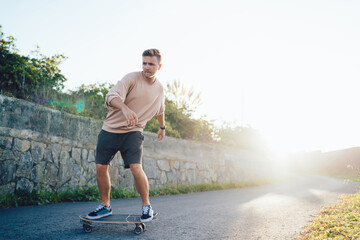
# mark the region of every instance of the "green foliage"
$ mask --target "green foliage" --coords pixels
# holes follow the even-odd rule
[[[103,83],[101,84],[94,84],[86,85],[82,84],[76,91],[71,91],[71,96],[74,101],[82,100],[84,104],[83,111],[78,111],[80,116],[89,117],[95,119],[99,119],[103,120],[105,118],[108,111],[104,106],[106,94],[108,93],[109,89],[113,87],[113,84]]]
[[[360,191],[359,193],[344,196],[341,201],[335,204],[326,207],[319,211],[319,215],[306,229],[306,230],[301,233],[301,237],[297,238],[299,240],[331,239],[360,239]]]
[[[159,130],[159,124],[156,118],[156,116],[149,121],[148,122],[144,130],[148,132],[150,132],[157,133]],[[165,120],[166,127],[166,136],[174,137],[177,138],[181,138],[179,131],[175,129],[172,127],[172,123],[170,122],[171,121]],[[166,116],[166,114],[166,111],[165,113]],[[165,118],[166,119],[166,117],[165,115]]]
[[[1,93],[20,98],[41,97],[47,99],[52,92],[61,90],[64,86],[63,84],[66,80],[58,67],[66,57],[62,55],[58,54],[51,57],[47,57],[41,54],[38,47],[33,53],[34,57],[20,55],[15,45],[16,38],[10,36],[5,38],[0,25],[0,85]]]
[[[115,188],[113,186],[110,194],[110,198],[113,199],[124,199],[129,198],[138,197],[140,196],[138,192],[135,190],[130,190],[122,188]]]
[[[169,186],[166,186],[151,190],[150,191],[150,196],[174,195],[179,194],[183,194],[201,192],[219,190],[232,189],[237,188],[241,188],[261,185],[269,183],[268,181],[263,181],[259,180],[257,181],[249,181],[239,182],[221,183],[217,182],[209,183],[204,183],[192,185]]]
[[[7,195],[0,195],[0,208],[7,208],[31,205],[42,205],[55,203],[68,202],[91,201],[100,201],[100,195],[97,186],[93,186],[89,188],[77,188],[73,190],[69,189],[61,192],[53,191],[50,192],[34,190],[30,193],[23,190],[18,190],[14,193]],[[194,185],[176,186],[167,186],[158,188],[150,191],[150,196],[155,196],[170,195],[191,193],[236,188],[240,188],[260,185],[269,183],[266,181],[247,181],[245,182],[219,183],[206,183]],[[113,199],[121,199],[139,197],[137,190],[130,190],[122,188],[116,188],[112,187],[110,198]]]
[[[76,108],[76,104],[75,104],[78,99],[74,98],[71,94],[62,92],[54,91],[49,97],[48,99],[42,98],[33,98],[32,100],[36,103],[46,105],[47,107],[55,109],[60,111],[65,112],[76,115],[80,115]]]
[[[41,205],[53,203],[69,202],[82,201],[90,201],[99,200],[100,196],[97,188],[98,187],[95,186],[85,189],[76,188],[75,190],[68,189],[64,191],[60,192],[54,191],[48,191],[50,192],[34,190],[32,192],[28,192],[24,190],[18,190],[14,193],[7,195],[0,195],[0,208],[18,207],[22,206],[33,205]]]
[[[213,141],[213,132],[214,126],[212,123],[202,119],[193,119],[191,113],[189,113],[188,109],[181,107],[179,108],[175,102],[166,98],[165,103],[166,107],[165,114],[165,118],[167,122],[171,123],[171,127],[177,131],[180,138],[192,140],[205,142],[209,142]],[[169,136],[173,136],[170,133]]]

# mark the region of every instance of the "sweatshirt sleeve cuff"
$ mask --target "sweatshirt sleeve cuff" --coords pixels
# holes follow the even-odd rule
[[[107,95],[106,97],[104,106],[109,110],[116,110],[116,108],[110,106],[110,102],[115,98],[119,98],[122,102],[123,101],[120,96],[116,95]]]

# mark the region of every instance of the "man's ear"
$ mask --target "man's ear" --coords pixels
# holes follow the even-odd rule
[[[162,64],[159,64],[159,65],[158,69],[159,71],[162,66]]]

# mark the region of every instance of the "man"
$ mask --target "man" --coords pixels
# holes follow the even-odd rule
[[[142,200],[142,212],[141,221],[146,222],[152,220],[153,216],[153,210],[150,204],[149,197],[149,185],[147,177],[142,167],[143,139],[144,141],[143,130],[149,120],[156,116],[160,126],[158,133],[158,140],[162,140],[165,136],[164,101],[164,90],[162,85],[155,76],[157,72],[161,67],[161,53],[156,49],[148,49],[143,52],[143,71],[128,74],[113,87],[106,96],[105,106],[109,111],[104,121],[102,129],[99,134],[96,152],[97,183],[101,198],[101,204],[93,211],[86,216],[90,219],[97,219],[111,215],[112,211],[110,205],[110,195],[111,185],[108,170],[110,161],[119,150],[123,159],[125,168],[130,168],[133,175],[136,188],[140,195]]]

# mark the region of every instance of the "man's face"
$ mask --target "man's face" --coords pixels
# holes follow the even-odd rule
[[[149,78],[153,78],[158,70],[161,68],[161,63],[160,65],[156,56],[149,57],[151,56],[144,56],[143,59],[143,73],[145,77]]]

